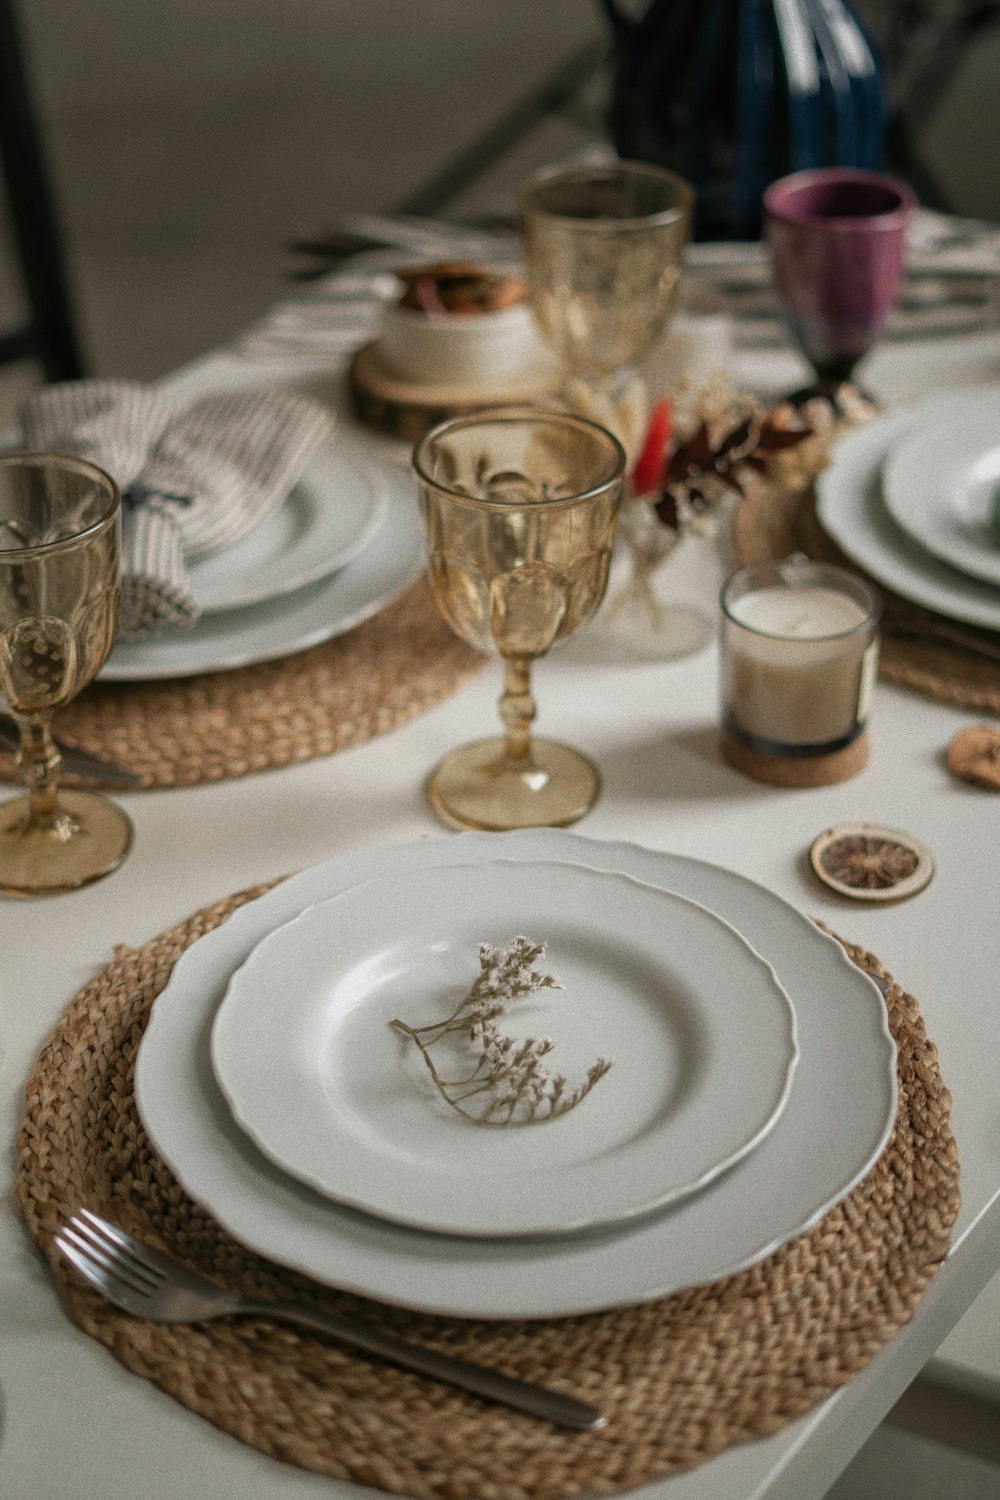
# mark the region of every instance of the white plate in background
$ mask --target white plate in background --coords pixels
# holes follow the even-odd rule
[[[314,646],[354,628],[394,600],[417,578],[425,564],[415,485],[407,476],[385,465],[386,505],[373,537],[359,555],[335,573],[290,594],[255,605],[204,616],[190,631],[138,641],[119,641],[98,677],[101,682],[166,679],[226,670],[273,659]]]
[[[874,578],[903,597],[957,621],[1000,631],[1000,594],[994,586],[956,571],[913,542],[887,513],[882,496],[882,469],[895,446],[913,430],[915,408],[904,408],[846,433],[834,446],[829,467],[816,480],[817,512],[820,522],[848,558]],[[965,396],[957,391],[944,398],[959,407]]]
[[[965,573],[1000,586],[1000,533],[992,522],[1000,493],[1000,390],[999,386],[967,393],[957,406],[953,395],[931,397],[914,409],[912,430],[892,447],[883,466],[883,499],[890,516],[910,538],[940,560]]]
[[[373,538],[389,501],[383,468],[362,453],[337,430],[315,457],[283,503],[237,542],[191,561],[187,571],[192,593],[203,612],[212,613],[264,602],[323,579],[358,556]]]

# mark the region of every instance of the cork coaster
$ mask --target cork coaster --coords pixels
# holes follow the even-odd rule
[[[1000,634],[964,625],[958,629],[962,636],[997,654],[997,661],[981,659],[944,639],[957,629],[954,622],[899,596],[874,579],[867,578],[882,598],[884,612],[879,672],[882,677],[959,706],[1000,713]],[[864,571],[846,557],[819,524],[812,491],[782,491],[759,488],[745,496],[733,518],[733,546],[739,567],[780,559],[797,550],[818,561],[837,563],[861,575]],[[928,633],[942,631],[942,639],[907,639],[906,631]]]
[[[136,773],[143,788],[178,787],[214,782],[328,755],[394,729],[451,694],[482,667],[486,659],[457,639],[440,616],[425,578],[420,580],[393,604],[349,633],[297,654],[235,670],[172,680],[123,684],[94,684],[57,716],[55,727],[59,736]],[[0,775],[17,781],[17,768],[11,756],[0,756]]]
[[[847,747],[823,755],[795,757],[764,753],[742,743],[724,729],[719,736],[720,751],[727,763],[751,778],[772,785],[788,788],[812,788],[840,783],[860,773],[869,762],[869,744],[866,730]]]
[[[624,1491],[705,1461],[734,1443],[775,1432],[848,1381],[906,1323],[945,1255],[958,1204],[958,1161],[949,1125],[950,1101],[916,1001],[893,982],[888,989],[889,1020],[899,1048],[900,1099],[896,1127],[885,1152],[864,1180],[810,1231],[742,1274],[651,1303],[578,1318],[494,1323],[419,1316],[320,1287],[245,1250],[186,1195],[144,1135],[133,1096],[133,1065],[152,1004],[184,949],[260,889],[207,908],[137,950],[120,948],[113,962],[77,995],[37,1059],[19,1139],[20,1166],[14,1192],[31,1234],[50,1263],[71,1317],[123,1363],[220,1428],[263,1452],[310,1470],[421,1500],[547,1500]],[[52,1246],[53,1231],[80,1205],[101,1213],[237,1291],[308,1299],[394,1328],[407,1336],[599,1403],[609,1418],[602,1431],[577,1435],[354,1354],[330,1342],[261,1320],[224,1321],[195,1327],[154,1325],[122,1315],[76,1278]],[[848,946],[856,963],[884,975],[874,956]]]

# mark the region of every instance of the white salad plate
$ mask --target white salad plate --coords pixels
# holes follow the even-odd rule
[[[837,441],[830,464],[816,481],[817,511],[821,524],[844,553],[868,574],[903,597],[957,621],[1000,631],[1000,594],[993,585],[961,573],[937,559],[907,536],[890,516],[883,501],[882,468],[898,444],[912,432],[917,418],[914,408],[906,408],[851,431]],[[943,399],[957,410],[966,396],[958,391]]]
[[[187,572],[192,592],[202,611],[209,613],[263,603],[322,579],[357,557],[374,536],[387,505],[387,487],[382,469],[360,455],[340,432],[318,452],[283,504],[237,542],[191,561]]]
[[[211,1031],[215,1075],[238,1123],[273,1162],[333,1199],[399,1223],[443,1233],[477,1236],[561,1234],[626,1221],[698,1191],[754,1148],[775,1124],[788,1097],[796,1060],[795,1014],[772,969],[734,928],[699,903],[624,875],[565,863],[502,860],[443,867],[383,875],[311,907],[263,939],[233,976]],[[544,1066],[567,1080],[567,1095],[600,1058],[612,1068],[564,1115],[508,1122],[502,1105],[489,1124],[477,1123],[506,1087],[464,1098],[471,1120],[447,1102],[414,1040],[393,1026],[394,1017],[413,1027],[443,1024],[455,1011],[478,978],[480,944],[502,951],[520,934],[546,949],[536,966],[560,982],[512,1002],[497,1025],[520,1048],[534,1040],[554,1043]],[[426,1054],[442,1080],[467,1079],[478,1063],[465,1023],[460,1034],[437,1035]]]
[[[202,617],[191,630],[144,640],[118,642],[100,674],[100,681],[156,680],[228,670],[301,651],[351,630],[399,596],[424,568],[424,553],[415,488],[409,477],[387,465],[378,477],[385,491],[385,508],[372,536],[358,556],[329,576],[281,597],[239,609],[230,609]]]
[[[883,1149],[893,1126],[897,1099],[895,1050],[882,997],[873,982],[851,963],[842,947],[783,899],[738,874],[695,859],[552,829],[505,834],[462,834],[353,851],[298,874],[246,905],[184,952],[154,1006],[136,1063],[136,1098],[150,1140],[189,1194],[241,1243],[320,1282],[421,1311],[464,1317],[510,1318],[573,1315],[644,1301],[742,1270],[808,1229],[864,1176]],[[569,862],[623,873],[699,901],[735,927],[772,964],[796,1011],[799,1060],[787,1105],[766,1140],[704,1191],[657,1213],[608,1230],[537,1238],[463,1238],[406,1228],[334,1203],[269,1162],[235,1123],[214,1076],[209,1043],[214,1017],[232,976],[262,938],[309,907],[359,883],[391,873],[467,864],[471,889],[479,866],[502,857]]]
[[[1000,386],[967,393],[956,410],[954,395],[931,397],[916,408],[913,430],[892,448],[883,469],[883,491],[886,508],[899,527],[934,556],[956,568],[995,585],[1000,585],[1000,536],[992,520],[1000,495]]]

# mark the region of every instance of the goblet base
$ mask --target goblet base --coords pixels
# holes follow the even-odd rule
[[[114,803],[98,794],[74,791],[59,792],[56,817],[50,821],[31,817],[28,798],[16,798],[0,807],[0,891],[9,895],[30,897],[70,891],[98,879],[118,868],[131,847],[134,832],[130,820]]]
[[[630,660],[651,662],[676,660],[702,650],[715,638],[716,626],[714,618],[707,610],[693,603],[662,604],[653,617],[642,599],[629,599],[617,610],[605,610],[599,618],[591,639],[595,652],[600,651],[602,658],[614,661]]]
[[[508,831],[513,829],[548,826],[563,827],[578,821],[595,804],[601,788],[600,772],[587,756],[569,746],[546,739],[533,739],[531,757],[520,763],[507,758],[505,739],[498,737],[460,747],[447,755],[429,775],[425,791],[435,812],[449,827],[487,831]]]
[[[798,410],[816,401],[823,401],[829,406],[834,418],[857,420],[863,416],[876,415],[881,409],[879,403],[868,391],[849,380],[839,380],[829,381],[820,380],[800,388],[785,395],[782,400]]]

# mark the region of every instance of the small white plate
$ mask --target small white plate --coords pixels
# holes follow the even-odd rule
[[[238,608],[270,600],[326,577],[358,556],[374,536],[387,505],[387,488],[381,470],[351,449],[340,432],[315,457],[284,503],[238,542],[190,562],[188,573],[192,592],[203,613]]]
[[[996,497],[1000,491],[1000,386],[967,393],[957,410],[953,396],[929,398],[915,409],[913,430],[890,450],[883,469],[883,497],[888,512],[905,533],[934,556],[967,574],[1000,586],[1000,535],[991,523]]]
[[[822,526],[854,563],[899,595],[957,621],[1000,631],[1000,595],[994,586],[956,571],[913,542],[888,514],[882,499],[882,466],[896,445],[912,431],[917,414],[909,407],[852,430],[836,442],[829,467],[820,474],[816,483],[817,511]],[[967,398],[967,393],[955,392],[942,399],[956,411]]]
[[[230,983],[212,1032],[212,1065],[237,1122],[272,1161],[337,1201],[415,1228],[468,1236],[551,1235],[625,1221],[689,1196],[747,1154],[773,1127],[787,1099],[797,1056],[794,1012],[772,969],[730,925],[694,901],[621,875],[575,865],[501,860],[480,865],[472,882],[465,866],[388,875],[314,906],[261,942]],[[517,1040],[552,1038],[551,1071],[581,1082],[598,1057],[613,1059],[612,1068],[577,1106],[558,1118],[490,1127],[462,1117],[440,1094],[414,1042],[390,1025],[395,1016],[414,1026],[447,1020],[477,977],[480,943],[504,949],[520,934],[548,946],[542,965],[564,985],[518,1000],[499,1024]],[[463,1077],[476,1065],[466,1034],[436,1046],[444,1076]]]
[[[245,608],[222,611],[201,618],[192,630],[146,640],[118,642],[99,677],[101,682],[168,679],[229,670],[301,651],[351,630],[397,598],[418,576],[426,564],[414,482],[386,464],[383,477],[386,494],[385,512],[369,543],[357,557],[331,575],[284,596]]]

